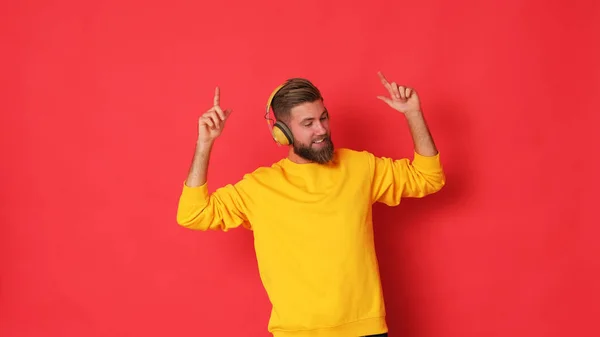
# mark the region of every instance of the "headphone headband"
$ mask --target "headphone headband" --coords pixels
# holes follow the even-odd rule
[[[268,114],[270,110],[272,102],[272,101],[274,97],[277,93],[283,86],[285,84],[280,84],[282,85],[277,86],[272,92],[267,102],[266,109],[266,113]]]

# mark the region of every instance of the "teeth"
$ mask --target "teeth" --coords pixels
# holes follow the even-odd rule
[[[324,141],[324,139],[320,139],[322,140],[315,141],[314,143],[320,143]]]

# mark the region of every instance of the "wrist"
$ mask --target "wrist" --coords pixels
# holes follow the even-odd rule
[[[407,119],[423,118],[422,117],[423,115],[421,110],[414,110],[410,111],[406,111],[404,114]]]
[[[198,139],[196,143],[196,147],[197,151],[209,150],[212,148],[214,141],[214,139],[210,140],[206,140]]]

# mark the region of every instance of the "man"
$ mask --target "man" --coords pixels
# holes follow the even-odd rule
[[[269,167],[262,167],[244,176],[241,181],[221,187],[209,195],[207,188],[207,171],[210,153],[215,139],[220,135],[231,112],[220,108],[220,90],[216,87],[213,107],[200,117],[195,154],[179,202],[177,220],[180,225],[195,230],[227,230],[241,226],[253,231],[260,276],[272,305],[268,329],[275,337],[340,337],[387,336],[385,309],[373,239],[372,203],[379,202],[389,205],[398,205],[403,197],[422,197],[439,191],[445,183],[445,177],[437,150],[424,119],[417,93],[413,89],[388,82],[380,72],[380,80],[391,96],[378,98],[405,117],[414,142],[414,156],[412,160],[377,157],[368,152],[334,148],[329,127],[329,115],[320,92],[310,81],[298,78],[289,80],[274,91],[267,105],[267,115],[272,107],[277,123],[271,131],[276,142],[289,145],[289,155]]]

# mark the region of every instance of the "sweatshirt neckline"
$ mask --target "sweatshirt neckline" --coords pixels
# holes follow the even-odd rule
[[[293,161],[286,157],[280,161],[280,165],[283,169],[291,171],[312,171],[326,169],[332,169],[340,165],[334,161],[326,164],[322,164],[314,162],[302,163],[297,163]],[[333,160],[338,160],[337,155]]]

